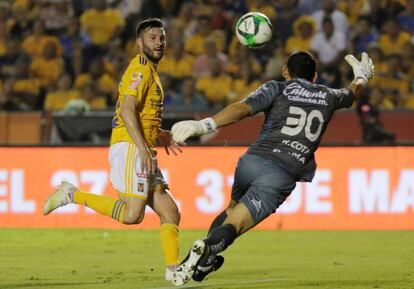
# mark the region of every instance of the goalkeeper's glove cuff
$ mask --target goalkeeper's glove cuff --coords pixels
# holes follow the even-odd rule
[[[211,118],[207,118],[200,120],[200,124],[203,130],[204,134],[207,134],[217,129],[217,125],[213,119]]]

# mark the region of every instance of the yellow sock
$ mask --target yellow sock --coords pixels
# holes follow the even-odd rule
[[[73,194],[73,199],[74,203],[84,205],[88,207],[101,214],[111,217],[116,220],[122,223],[123,221],[124,208],[125,206],[121,200],[106,196],[98,195],[85,192],[78,189]]]
[[[160,227],[160,235],[161,245],[163,250],[165,263],[166,266],[176,265],[179,264],[179,230],[177,225],[168,223],[163,223]]]

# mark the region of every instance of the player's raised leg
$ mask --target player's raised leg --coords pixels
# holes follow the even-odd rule
[[[179,230],[178,226],[180,221],[180,214],[177,206],[170,193],[165,186],[158,186],[159,189],[155,189],[153,194],[150,194],[148,201],[148,205],[156,212],[160,219],[160,239],[163,252],[166,269],[165,276],[165,280],[171,280],[174,272],[179,262]]]
[[[43,210],[43,214],[47,215],[56,209],[70,203],[81,204],[86,206],[103,215],[109,216],[123,224],[137,224],[141,222],[144,216],[145,201],[137,198],[130,198],[122,196],[118,199],[107,196],[98,195],[85,192],[68,182],[64,181],[50,197],[46,201]]]
[[[107,196],[103,196],[85,192],[81,190],[69,182],[63,181],[58,187],[56,191],[53,194],[49,196],[44,205],[43,212],[44,215],[47,215],[56,209],[70,203],[81,204],[86,206],[101,214],[111,217],[118,221],[123,222],[123,216],[125,209],[125,205],[123,201],[119,199],[114,198]]]
[[[88,207],[99,213],[110,217],[124,224],[137,224],[141,222],[144,216],[144,212],[148,191],[148,179],[146,174],[137,174],[136,171],[140,171],[140,162],[134,145],[125,142],[121,142],[111,146],[109,154],[111,169],[110,175],[112,184],[120,195],[119,199],[108,196],[99,195],[83,191],[70,183],[64,181],[58,188],[46,201],[43,212],[46,215],[60,207],[70,203],[80,204]]]
[[[69,182],[63,181],[57,188],[55,192],[50,195],[45,202],[43,208],[43,215],[47,215],[56,209],[60,207],[64,206],[68,204],[73,203],[73,195],[77,188]]]

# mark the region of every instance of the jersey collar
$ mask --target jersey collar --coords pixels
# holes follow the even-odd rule
[[[147,63],[152,71],[156,71],[156,65],[149,59],[143,54],[139,54],[138,52],[138,55],[146,59],[147,61]]]

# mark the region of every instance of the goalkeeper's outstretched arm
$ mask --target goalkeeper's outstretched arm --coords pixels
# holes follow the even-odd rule
[[[236,122],[252,114],[252,109],[249,105],[242,103],[235,103],[228,106],[214,116],[198,121],[191,120],[178,122],[173,126],[171,131],[175,142],[182,144],[190,137],[198,136],[209,133],[215,130],[219,127],[225,126]],[[373,77],[374,73],[374,66],[367,53],[363,52],[361,57],[361,61],[357,60],[353,55],[346,55],[345,59],[352,68],[354,75],[354,79],[350,85],[350,90],[354,93],[355,98],[359,98],[369,79]]]
[[[222,110],[220,111],[212,117],[217,127],[220,127],[228,125],[239,121],[243,119],[248,116],[250,116],[252,112],[252,108],[248,105],[246,103],[239,102],[231,104]]]
[[[239,101],[238,103],[234,103],[228,106],[213,116],[199,121],[190,120],[186,121],[182,121],[177,123],[172,127],[171,131],[175,142],[182,144],[190,137],[198,136],[209,133],[215,130],[219,127],[225,126],[236,122],[246,117],[251,115],[253,109],[248,105]]]

